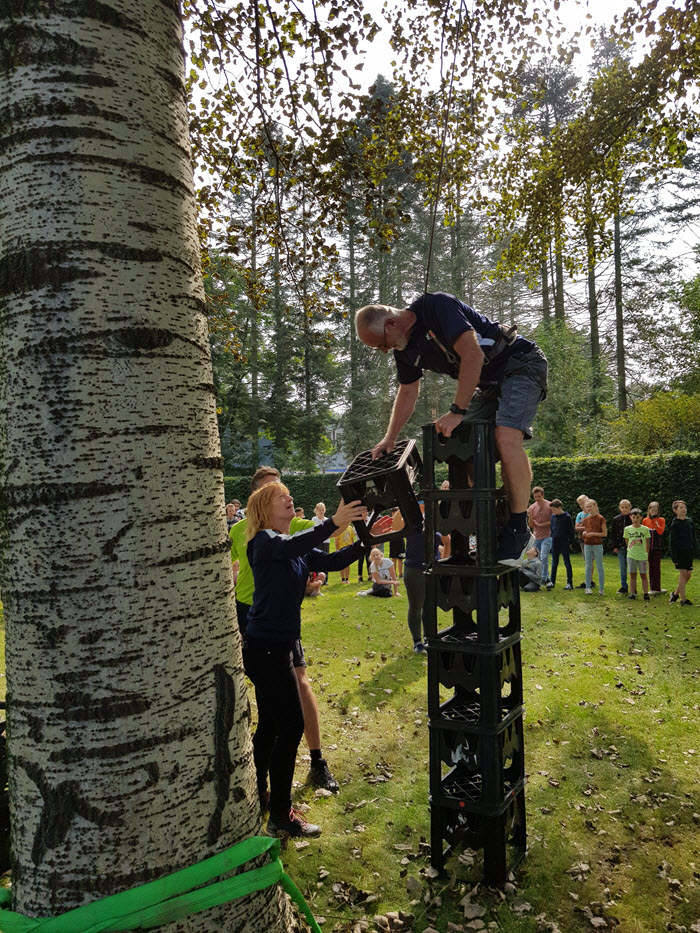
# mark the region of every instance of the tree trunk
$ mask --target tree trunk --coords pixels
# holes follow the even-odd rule
[[[3,362],[1,467],[4,528],[0,579],[5,613],[13,863],[13,909],[30,916],[50,916],[180,869],[261,830],[248,730],[249,708],[242,671],[223,505],[223,486],[188,145],[182,31],[175,4],[115,0],[110,6],[41,4],[30,0],[17,17],[6,3],[0,16],[0,132],[5,152],[0,168],[0,358]],[[273,888],[169,926],[168,931],[285,931],[285,899]]]
[[[541,278],[542,304],[543,320],[548,323],[550,319],[549,277],[548,263],[546,258],[541,261]]]
[[[257,199],[254,193],[251,202],[251,225],[252,235],[249,297],[251,305],[250,322],[250,338],[249,367],[251,378],[250,417],[249,427],[251,443],[251,472],[254,473],[260,465],[260,410],[259,387],[259,360],[258,356],[259,342],[261,287],[258,279],[257,260]]]
[[[587,284],[591,339],[592,391],[591,407],[593,414],[597,414],[600,409],[601,366],[597,292],[595,270],[596,261],[593,221],[589,220],[586,225],[585,234],[587,246]]]
[[[616,211],[614,217],[614,266],[615,288],[616,332],[616,358],[618,382],[618,407],[620,411],[627,411],[627,403],[624,333],[622,289],[622,267],[620,217],[619,211]]]
[[[555,249],[555,295],[554,314],[555,320],[565,322],[564,276],[563,271],[563,260],[561,248],[557,246]]]

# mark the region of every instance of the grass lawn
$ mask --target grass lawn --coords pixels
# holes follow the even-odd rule
[[[700,715],[700,608],[669,605],[667,596],[633,601],[614,594],[620,583],[616,558],[606,559],[606,597],[556,589],[522,596],[528,836],[529,850],[507,895],[482,888],[480,853],[450,860],[446,877],[430,878],[427,844],[429,837],[426,660],[413,654],[405,620],[406,599],[356,599],[357,583],[342,586],[336,573],[321,598],[303,605],[303,635],[311,679],[320,703],[325,755],[342,786],[338,797],[317,797],[308,786],[298,786],[295,799],[309,804],[309,818],[323,826],[322,837],[286,848],[285,866],[329,931],[386,930],[375,917],[402,910],[414,918],[400,929],[424,930],[576,931],[616,928],[627,933],[700,930]],[[663,582],[670,592],[678,578],[671,563],[663,562]],[[574,583],[583,579],[582,560],[574,557]],[[306,778],[307,761],[297,762],[298,781]],[[459,903],[478,884],[478,889],[464,907]]]
[[[487,890],[481,884],[481,855],[467,852],[449,861],[446,876],[433,878],[429,869],[428,746],[425,658],[413,654],[405,620],[406,597],[387,600],[354,598],[359,585],[342,586],[336,573],[320,599],[304,601],[303,634],[312,682],[320,705],[325,755],[342,786],[339,796],[321,797],[303,782],[309,767],[305,742],[301,744],[295,801],[309,805],[309,817],[324,828],[320,839],[289,844],[283,857],[287,872],[303,891],[325,931],[435,930],[442,933],[488,929],[512,933],[564,933],[617,928],[621,933],[700,932],[700,736],[699,732],[700,608],[669,605],[667,596],[633,602],[614,594],[619,584],[616,559],[606,559],[606,597],[556,590],[523,595],[523,661],[525,684],[525,734],[529,853],[506,892]],[[663,562],[663,584],[671,591],[677,579],[671,563]],[[381,918],[401,911],[404,922],[389,926]],[[575,584],[582,579],[582,559],[574,558]],[[700,604],[696,581],[690,581],[689,596]],[[4,674],[0,679],[0,696],[4,696]]]

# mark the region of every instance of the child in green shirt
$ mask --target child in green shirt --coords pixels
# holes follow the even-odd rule
[[[642,510],[634,507],[629,513],[633,523],[624,528],[623,536],[627,544],[627,554],[628,568],[630,575],[630,592],[627,597],[634,600],[636,596],[637,571],[640,575],[644,594],[644,600],[650,600],[647,568],[648,554],[650,546],[651,534],[650,529],[642,524]]]

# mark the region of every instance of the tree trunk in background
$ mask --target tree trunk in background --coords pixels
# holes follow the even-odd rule
[[[260,465],[260,412],[259,389],[259,361],[258,357],[259,341],[261,290],[257,272],[257,219],[256,214],[257,200],[254,194],[251,204],[251,213],[252,237],[249,297],[251,305],[250,322],[249,364],[251,379],[250,412],[251,468],[253,474]]]
[[[0,299],[3,425],[0,447],[4,528],[0,573],[6,628],[14,909],[29,916],[53,915],[185,867],[261,829],[248,729],[249,709],[242,669],[223,507],[223,487],[189,153],[181,24],[174,4],[116,0],[109,6],[29,3],[14,18],[7,3],[0,14],[0,132],[5,156],[0,166]],[[285,902],[275,887],[167,927],[183,931],[287,931]]]
[[[622,285],[622,252],[621,245],[620,212],[616,211],[614,217],[614,269],[615,291],[616,331],[616,359],[618,383],[618,407],[620,411],[627,411],[627,402],[624,335]]]
[[[542,260],[540,272],[541,276],[542,305],[543,319],[547,323],[550,319],[549,277],[548,262],[546,258]]]
[[[555,320],[565,322],[564,274],[563,273],[563,261],[561,248],[557,247],[555,250],[555,287],[554,314]]]
[[[591,340],[592,388],[591,410],[596,415],[600,408],[599,392],[601,384],[600,348],[598,312],[598,303],[596,290],[595,261],[595,248],[593,220],[589,218],[585,230],[585,235],[587,247],[587,285]]]

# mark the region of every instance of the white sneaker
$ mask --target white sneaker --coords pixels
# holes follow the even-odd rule
[[[603,589],[599,589],[599,595],[604,595],[604,591]]]
[[[592,589],[588,588],[586,588],[585,591],[585,595],[592,595]]]

